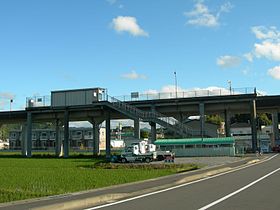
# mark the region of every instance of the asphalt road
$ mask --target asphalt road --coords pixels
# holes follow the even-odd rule
[[[136,197],[132,197],[124,200],[106,204],[102,206],[98,206],[89,208],[87,210],[103,209],[106,210],[157,210],[174,209],[178,210],[197,209],[255,209],[253,210],[262,209],[280,209],[280,201],[279,197],[280,191],[280,157],[279,155],[267,161],[257,164],[251,165],[248,167],[231,172],[194,182],[173,187],[172,189],[167,189],[151,193]]]

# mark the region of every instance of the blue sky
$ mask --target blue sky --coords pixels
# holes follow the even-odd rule
[[[110,95],[116,96],[129,94],[136,91],[142,93],[151,92],[174,91],[174,72],[176,70],[179,90],[191,90],[195,88],[206,89],[210,87],[228,88],[228,80],[232,81],[232,87],[254,87],[267,94],[279,94],[280,80],[280,2],[276,0],[257,1],[249,0],[158,0],[152,1],[144,0],[6,0],[0,0],[0,70],[1,74],[0,97],[0,110],[9,110],[9,99],[13,97],[13,109],[22,109],[25,105],[25,98],[34,95],[49,95],[52,90],[97,87],[107,88]]]

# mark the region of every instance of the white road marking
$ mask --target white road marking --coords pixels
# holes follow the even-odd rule
[[[279,171],[280,169],[280,168],[279,168],[275,170],[256,180],[234,192],[231,193],[215,201],[197,210],[205,210],[225,200],[239,193],[252,186],[266,178]]]
[[[102,205],[85,209],[83,210],[94,210],[103,208],[119,204],[142,198],[150,196],[156,194],[162,193],[168,191],[169,191],[186,186],[200,182],[217,177],[230,173],[237,171],[253,166],[266,162],[278,156],[278,154],[275,155],[261,162],[256,163],[252,165],[248,165],[229,171],[219,174],[201,179],[187,183],[186,183],[172,187],[165,189],[149,193],[141,195],[126,199],[115,202]],[[280,170],[280,167],[279,169],[276,170]]]

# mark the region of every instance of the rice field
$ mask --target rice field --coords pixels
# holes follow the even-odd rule
[[[12,157],[0,156],[0,203],[31,198],[54,195],[86,190],[98,188],[113,185],[143,180],[167,175],[178,172],[172,168],[163,168],[159,169],[143,168],[116,168],[100,167],[101,164],[95,164],[101,160],[86,158],[75,159],[43,158],[23,158],[16,156]],[[94,165],[99,165],[98,168]]]

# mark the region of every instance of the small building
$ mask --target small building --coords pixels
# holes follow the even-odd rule
[[[102,88],[88,88],[86,89],[80,89],[66,90],[52,91],[51,94],[51,105],[52,107],[69,106],[86,105],[91,104],[94,102],[105,100],[106,94],[106,89]]]
[[[205,156],[235,156],[235,141],[233,137],[225,137],[223,138],[202,138],[180,139],[163,139],[155,141],[155,145],[156,145],[158,150],[165,151],[170,151],[175,152],[176,157],[182,157]]]
[[[231,125],[231,134],[235,139],[236,147],[238,148],[242,148],[246,151],[248,151],[248,152],[252,150],[252,136],[251,125],[248,123],[235,123]],[[272,147],[273,133],[273,131],[272,126],[263,126],[260,128],[262,129],[257,131],[257,146],[264,152],[270,152]]]
[[[71,127],[69,130],[69,136],[70,148],[75,151],[80,150],[93,150],[93,133],[92,128],[79,128]],[[32,150],[54,150],[55,148],[56,131],[53,129],[32,129]],[[22,130],[12,130],[9,134],[10,150],[17,150],[21,149],[22,135]],[[105,128],[99,128],[99,149],[104,151],[105,147],[106,135]],[[61,140],[63,141],[64,137],[64,133],[62,130],[60,133]]]

